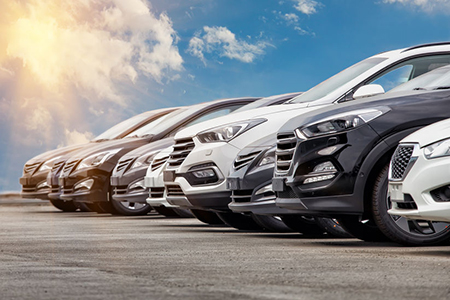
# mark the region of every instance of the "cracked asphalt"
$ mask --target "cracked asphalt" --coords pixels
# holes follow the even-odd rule
[[[0,294],[3,299],[226,299],[450,299],[450,247],[433,247],[409,248],[387,243],[366,243],[355,239],[305,238],[298,234],[279,234],[242,232],[226,227],[210,227],[194,219],[165,218],[155,214],[141,217],[121,217],[91,213],[63,213],[48,205],[0,205]]]

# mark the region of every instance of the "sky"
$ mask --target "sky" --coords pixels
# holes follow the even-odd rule
[[[19,180],[25,161],[45,151],[68,145],[86,142],[120,121],[142,112],[158,108],[192,104],[220,98],[247,96],[267,96],[290,92],[305,91],[352,64],[380,52],[420,44],[450,40],[450,0],[167,0],[13,0],[0,2],[0,170],[0,192],[20,190]]]

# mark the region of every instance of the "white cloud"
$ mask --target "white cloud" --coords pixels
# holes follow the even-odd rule
[[[205,26],[203,29],[205,33],[202,37],[199,33],[190,40],[188,51],[190,54],[199,58],[204,62],[204,52],[210,53],[217,52],[222,57],[227,57],[230,59],[235,59],[245,63],[252,63],[257,57],[261,56],[265,53],[264,49],[271,44],[264,41],[259,41],[253,44],[236,38],[235,34],[225,27],[213,27]]]
[[[177,36],[170,19],[165,13],[155,16],[151,11],[148,3],[143,0],[94,0],[74,1],[70,0],[48,1],[30,0],[25,5],[18,1],[14,1],[5,6],[12,12],[21,11],[20,16],[8,21],[7,39],[4,47],[8,58],[17,58],[22,60],[25,67],[35,74],[40,81],[51,89],[61,89],[66,86],[73,86],[87,97],[96,101],[100,99],[124,104],[123,97],[117,89],[117,82],[135,82],[140,74],[160,82],[165,77],[173,76],[172,72],[181,71],[183,61],[176,46]]]
[[[294,7],[296,9],[300,12],[304,14],[309,15],[316,13],[318,7],[322,6],[322,4],[316,1],[312,0],[291,0],[295,2]]]
[[[94,134],[91,132],[86,132],[82,133],[77,131],[78,130],[72,130],[65,129],[65,143],[61,146],[69,145],[82,144],[87,143],[94,138]]]
[[[419,9],[429,13],[438,11],[441,12],[449,13],[450,5],[450,0],[383,0],[383,3],[390,4],[394,4],[396,3],[401,4],[406,6],[415,7]]]
[[[298,23],[299,19],[299,18],[296,14],[292,13],[281,15],[281,16],[288,24],[289,25]]]

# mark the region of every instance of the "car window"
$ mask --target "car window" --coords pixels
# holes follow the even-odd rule
[[[196,119],[192,120],[183,126],[183,128],[191,126],[195,124],[196,124],[219,117],[224,116],[231,113],[246,104],[244,103],[245,104],[240,104],[232,106],[219,108],[216,109],[205,113],[205,114],[198,116]]]
[[[386,92],[394,88],[399,85],[428,72],[435,69],[445,65],[450,64],[450,54],[448,55],[437,55],[427,56],[415,58],[405,61],[390,68],[379,75],[370,81],[365,84],[378,84],[382,86]]]

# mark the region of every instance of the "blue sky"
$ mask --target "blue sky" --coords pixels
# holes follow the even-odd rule
[[[20,190],[18,179],[21,175],[23,164],[33,156],[56,147],[88,140],[119,121],[141,112],[156,108],[197,103],[218,98],[244,96],[263,96],[296,91],[304,91],[353,63],[379,52],[424,43],[450,40],[450,0],[283,0],[229,0],[225,1],[201,0],[85,0],[82,5],[68,1],[46,1],[30,0],[17,3],[0,4],[0,165],[3,171],[0,177],[0,191]]]

